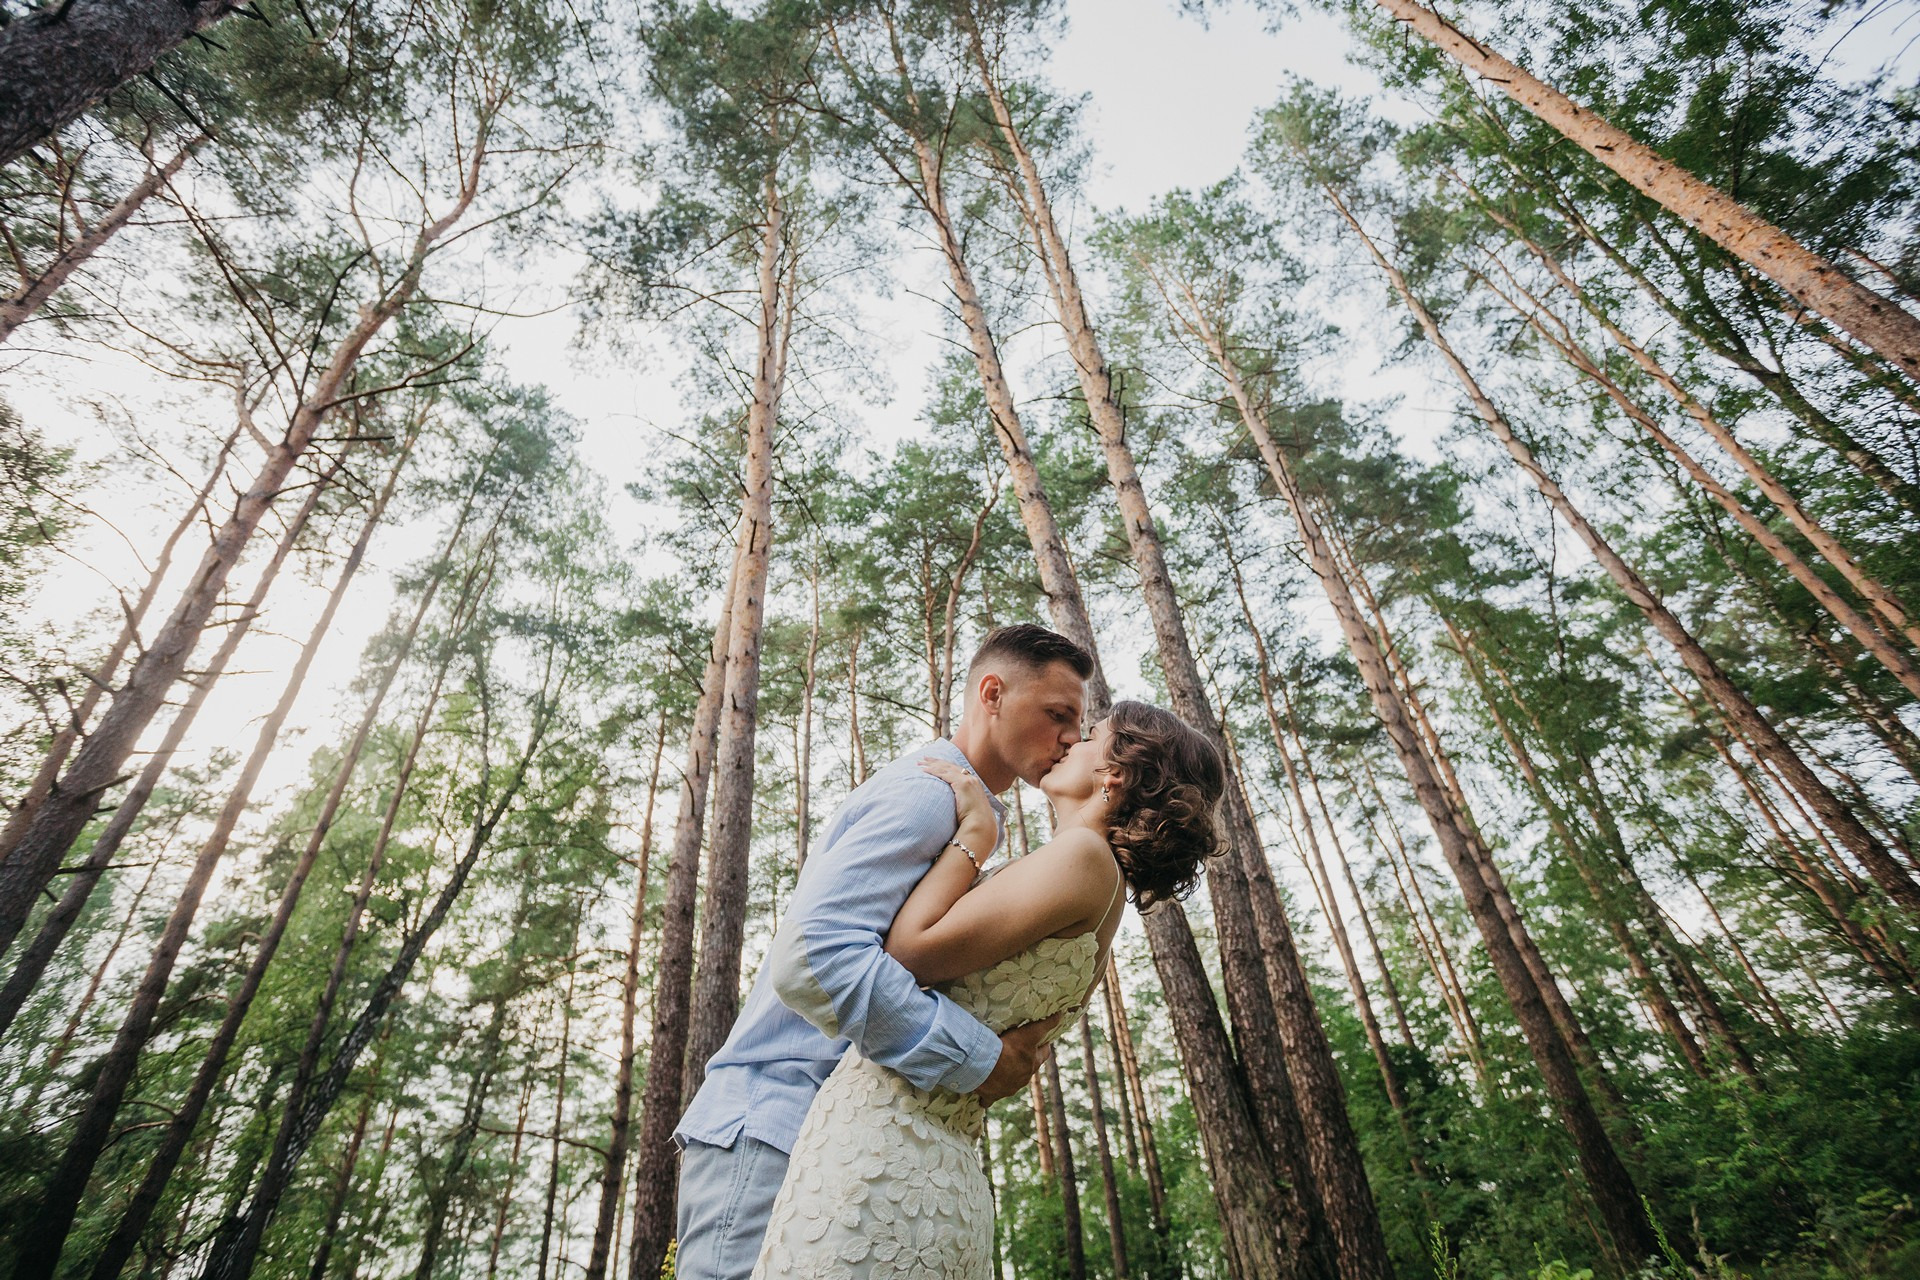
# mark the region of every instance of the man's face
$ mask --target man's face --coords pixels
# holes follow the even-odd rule
[[[1035,670],[1010,669],[1002,678],[994,739],[1002,757],[1024,781],[1035,785],[1080,739],[1085,696],[1084,680],[1066,663],[1055,662]]]

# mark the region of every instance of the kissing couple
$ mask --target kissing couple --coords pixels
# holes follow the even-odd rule
[[[990,1275],[994,1209],[980,1151],[987,1107],[1025,1087],[1046,1045],[1075,1023],[1100,977],[1129,892],[1138,908],[1188,891],[1215,847],[1214,813],[1226,780],[1215,746],[1167,710],[1123,701],[1083,736],[1085,685],[1094,661],[1078,644],[1040,626],[1014,625],[990,632],[968,666],[965,709],[956,733],[898,758],[851,792],[808,861],[744,1007],[674,1133],[681,1147],[676,1266],[678,1280],[923,1277],[984,1280]],[[994,796],[1020,779],[1040,788],[1053,807],[1053,838],[1029,855],[990,873],[983,867],[1000,840],[1005,809]]]

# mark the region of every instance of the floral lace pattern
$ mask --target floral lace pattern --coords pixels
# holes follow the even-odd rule
[[[796,1142],[753,1274],[756,1280],[890,1280],[929,1276],[945,1280],[984,1280],[990,1274],[993,1220],[990,1190],[978,1153],[986,1112],[972,1096],[919,1088],[850,1049],[817,1095]],[[1092,932],[1069,938],[1047,938],[987,969],[941,986],[951,999],[995,1031],[1063,1013],[1052,1039],[1073,1027],[1096,972],[1099,942]]]

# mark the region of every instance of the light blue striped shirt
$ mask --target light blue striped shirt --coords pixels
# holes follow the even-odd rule
[[[943,995],[918,986],[910,973],[883,950],[884,935],[911,891],[956,832],[954,800],[949,784],[921,770],[918,761],[932,754],[968,765],[958,746],[943,738],[902,756],[857,788],[836,813],[801,871],[792,900],[729,1038],[708,1063],[704,1083],[681,1118],[675,1137],[725,1147],[743,1133],[790,1153],[814,1096],[850,1044],[919,1087],[971,1092],[988,1077],[1001,1051],[999,1036]]]

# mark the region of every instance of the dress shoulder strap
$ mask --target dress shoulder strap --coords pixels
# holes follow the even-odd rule
[[[1100,919],[1100,923],[1104,924],[1111,914],[1117,901],[1119,900],[1126,883],[1123,871],[1118,878],[1114,893]],[[1118,867],[1117,858],[1115,867]]]

